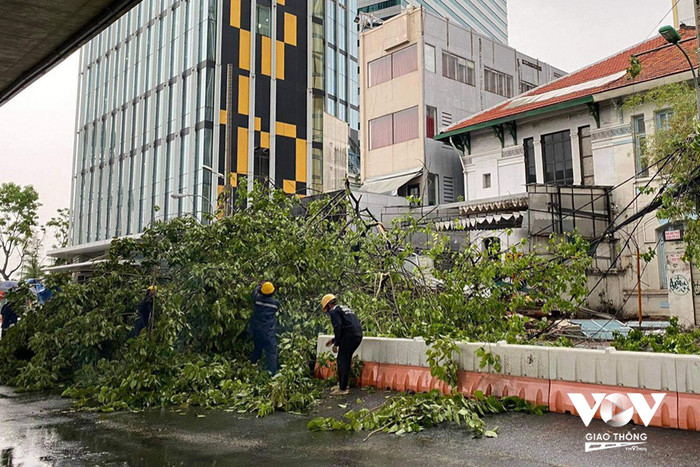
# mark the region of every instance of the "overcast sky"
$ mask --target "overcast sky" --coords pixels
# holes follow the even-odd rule
[[[46,222],[57,210],[70,205],[71,169],[74,141],[78,62],[77,52],[20,94],[0,108],[0,182],[11,181],[22,185],[31,184],[38,190],[43,204],[40,214],[42,223]],[[658,23],[667,24],[673,21],[669,14],[672,0],[508,0],[510,45],[525,53],[570,72],[650,37],[658,28]]]

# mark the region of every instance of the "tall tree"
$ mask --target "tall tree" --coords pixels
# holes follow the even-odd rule
[[[10,182],[0,185],[0,277],[4,280],[9,280],[12,275],[21,268],[28,253],[28,248],[38,223],[38,209],[41,205],[38,200],[38,192],[30,185],[23,187]]]
[[[22,279],[40,279],[44,276],[43,267],[43,260],[41,248],[44,236],[43,228],[41,233],[34,236],[28,243],[26,250],[25,258],[23,262],[21,274]]]
[[[69,237],[70,215],[70,208],[62,208],[57,210],[57,214],[47,222],[46,227],[50,227],[54,229],[54,235],[56,243],[51,246],[55,249],[64,248],[68,245]]]
[[[666,188],[662,193],[662,203],[657,213],[657,217],[683,223],[685,231],[684,239],[687,245],[686,259],[700,260],[700,218],[698,218],[698,208],[700,204],[700,124],[697,119],[697,110],[694,87],[686,83],[676,83],[654,88],[648,92],[635,94],[624,101],[624,108],[635,109],[651,104],[657,111],[654,134],[648,135],[643,144],[643,155],[642,166],[648,167],[650,175],[660,171],[659,185]]]

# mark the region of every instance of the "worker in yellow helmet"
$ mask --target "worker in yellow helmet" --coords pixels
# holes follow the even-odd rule
[[[344,306],[340,306],[336,297],[331,294],[327,294],[322,298],[321,305],[323,311],[329,314],[334,331],[334,337],[325,343],[327,347],[333,345],[333,351],[337,353],[337,368],[339,383],[338,388],[334,388],[329,395],[333,396],[340,396],[349,394],[348,386],[351,370],[352,356],[361,343],[363,335],[362,327],[358,319],[354,313],[350,308]]]
[[[277,313],[280,308],[280,302],[273,297],[275,290],[274,285],[268,281],[264,281],[254,289],[252,295],[254,306],[250,322],[250,330],[254,343],[254,348],[251,358],[251,363],[257,363],[265,351],[265,367],[267,371],[274,375],[277,371],[277,350],[276,337]]]

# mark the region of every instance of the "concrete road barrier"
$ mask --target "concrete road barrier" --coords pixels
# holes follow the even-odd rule
[[[700,431],[700,356],[641,352],[617,351],[613,348],[601,349],[586,349],[517,345],[498,343],[457,343],[458,350],[453,357],[458,364],[459,374],[457,391],[470,396],[478,391],[499,397],[515,395],[534,403],[548,405],[552,412],[577,414],[568,393],[581,393],[592,402],[592,393],[641,393],[651,402],[651,393],[665,392],[666,396],[650,425]],[[451,389],[448,385],[431,375],[426,353],[430,346],[422,339],[399,339],[366,337],[356,354],[364,363],[360,384],[402,391],[428,391],[435,388],[447,394]],[[317,376],[326,378],[335,373],[335,368],[321,362],[317,367]],[[318,339],[317,352],[321,354],[330,350],[324,345],[331,336],[321,335]],[[492,354],[495,360],[481,367],[480,349]],[[642,420],[635,414],[634,422],[640,424]]]

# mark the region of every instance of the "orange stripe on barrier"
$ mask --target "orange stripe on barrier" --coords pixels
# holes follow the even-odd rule
[[[498,374],[467,372],[459,372],[458,390],[464,394],[473,395],[477,390],[483,392],[486,396],[493,395],[499,398],[511,396],[516,396],[539,405],[549,405],[549,380]]]
[[[379,371],[380,364],[373,362],[364,362],[359,382],[361,387],[370,386],[376,386],[377,379]]]
[[[376,387],[383,389],[390,389],[399,391],[427,392],[435,388],[445,394],[449,393],[451,389],[449,385],[435,377],[431,376],[429,367],[421,367],[401,365],[384,364],[380,364],[378,371],[376,383]]]
[[[326,380],[330,377],[337,377],[336,362],[334,361],[329,361],[322,364],[316,363],[315,369],[314,373],[317,378]]]
[[[582,393],[592,408],[594,402],[593,393],[604,393],[609,394],[618,393],[622,394],[631,393],[641,393],[652,407],[654,403],[651,394],[665,391],[653,391],[644,389],[570,382],[551,380],[549,402],[549,411],[579,415],[567,394],[571,393]],[[679,394],[675,392],[666,392],[664,399],[649,424],[651,426],[675,428],[679,428],[678,409]],[[633,416],[633,423],[644,426],[636,411]],[[595,418],[601,419],[599,410],[594,414]]]
[[[678,393],[678,427],[685,430],[700,431],[700,394]]]

